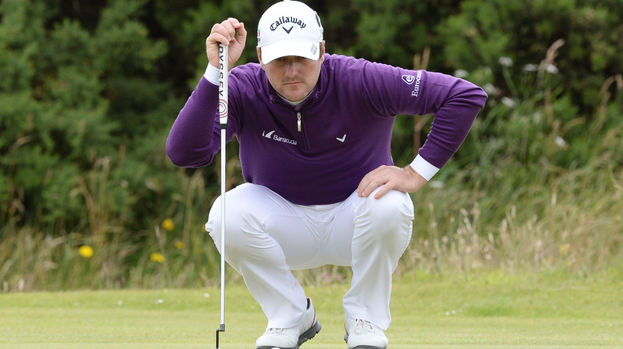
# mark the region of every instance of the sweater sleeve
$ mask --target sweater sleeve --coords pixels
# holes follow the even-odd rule
[[[424,113],[435,113],[431,129],[424,144],[417,153],[434,166],[441,168],[458,150],[466,138],[477,115],[485,104],[487,96],[483,89],[465,80],[442,74],[428,72],[427,77],[427,83],[422,88],[422,96],[426,101],[429,109]]]
[[[430,164],[438,168],[443,167],[446,163],[459,148],[464,141],[478,113],[485,104],[487,96],[483,89],[470,82],[449,75],[422,70],[414,71],[376,63],[368,63],[364,69],[364,73],[362,77],[366,94],[377,113],[382,116],[394,116],[400,114],[422,115],[434,113],[432,126],[425,143],[417,153]]]
[[[220,129],[218,117],[218,87],[202,77],[194,90],[179,113],[167,137],[166,150],[168,156],[173,164],[180,167],[200,167],[209,165],[212,161],[214,156],[220,149]],[[231,132],[228,132],[228,142],[231,138]]]

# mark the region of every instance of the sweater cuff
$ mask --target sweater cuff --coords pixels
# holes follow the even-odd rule
[[[428,181],[440,170],[440,169],[431,164],[426,160],[418,154],[410,165],[414,170]]]
[[[219,68],[215,67],[210,64],[208,64],[208,65],[203,76],[209,82],[215,85],[219,85]]]

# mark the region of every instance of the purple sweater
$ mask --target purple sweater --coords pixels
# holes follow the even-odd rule
[[[390,147],[393,124],[397,114],[421,115],[435,113],[431,130],[419,154],[425,160],[440,169],[460,147],[487,97],[483,90],[470,82],[447,75],[425,71],[415,71],[343,56],[326,54],[317,86],[304,102],[295,107],[283,100],[270,85],[266,76],[259,64],[251,63],[235,67],[229,77],[229,110],[227,132],[228,142],[235,135],[239,143],[239,155],[245,181],[266,186],[293,203],[305,205],[328,204],[342,201],[354,191],[365,174],[381,165],[393,165]],[[217,103],[218,87],[202,77],[173,124],[167,140],[167,154],[175,165],[183,167],[206,167],[220,149],[220,135]]]

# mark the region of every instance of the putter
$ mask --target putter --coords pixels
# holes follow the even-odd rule
[[[221,136],[221,231],[220,252],[221,256],[220,263],[220,325],[216,332],[216,349],[220,349],[219,342],[219,332],[225,332],[225,221],[225,202],[226,180],[226,135],[227,127],[228,105],[228,46],[219,43],[219,93],[218,108]]]

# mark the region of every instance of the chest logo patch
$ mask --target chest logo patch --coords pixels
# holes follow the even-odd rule
[[[262,137],[273,140],[279,142],[288,144],[296,146],[298,141],[294,140],[285,138],[275,134],[275,130],[272,130],[268,132],[264,131],[262,133]]]

